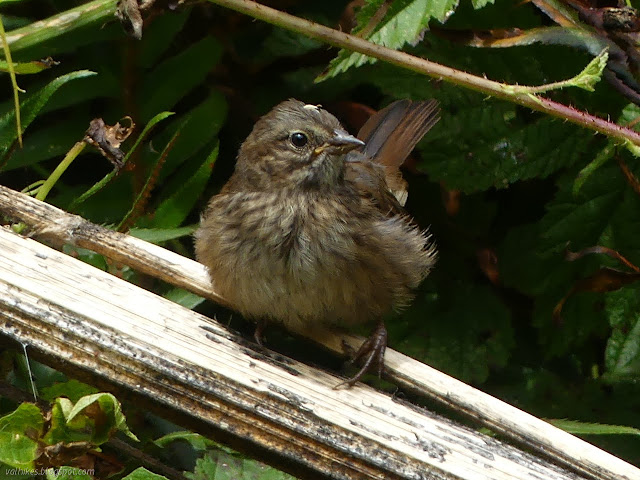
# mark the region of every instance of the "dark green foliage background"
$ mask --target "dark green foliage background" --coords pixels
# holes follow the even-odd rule
[[[423,227],[430,227],[441,251],[436,269],[421,287],[412,308],[388,321],[391,346],[539,416],[640,427],[640,286],[632,284],[610,293],[577,293],[567,301],[560,322],[552,319],[552,309],[576,282],[603,266],[620,267],[612,260],[595,254],[570,263],[563,258],[567,244],[572,251],[599,244],[612,248],[640,265],[640,202],[613,159],[591,174],[577,194],[572,191],[578,174],[607,145],[607,139],[565,122],[382,63],[364,65],[319,83],[313,83],[337,52],[306,38],[242,16],[205,2],[149,19],[141,42],[126,38],[114,20],[16,53],[17,61],[53,56],[61,65],[37,75],[19,77],[19,84],[31,94],[64,73],[88,69],[98,74],[68,82],[56,92],[25,133],[25,148],[13,151],[0,174],[0,183],[19,189],[48,176],[95,116],[112,123],[129,114],[141,129],[155,114],[169,110],[177,113],[158,125],[128,168],[99,193],[73,210],[96,223],[117,224],[127,213],[165,145],[178,133],[146,208],[135,224],[164,237],[163,245],[192,256],[190,229],[174,230],[196,224],[207,199],[218,190],[231,173],[237,149],[256,119],[278,102],[293,97],[331,109],[343,101],[354,101],[378,108],[397,98],[439,99],[443,118],[417,149],[419,172],[407,174],[410,184],[408,210]],[[591,58],[576,49],[559,46],[533,46],[504,49],[477,49],[456,45],[430,32],[409,52],[494,80],[533,86],[577,75]],[[477,11],[465,0],[445,24],[446,29],[529,27],[551,24],[533,5],[501,0]],[[69,210],[72,201],[112,169],[109,163],[95,152],[79,157],[54,188],[47,201]],[[605,118],[619,119],[628,102],[603,81],[592,94],[574,90],[552,91],[549,97]],[[2,8],[6,28],[43,18],[83,3],[69,0],[23,1]],[[298,1],[271,1],[278,8],[335,27],[346,0]],[[640,465],[640,439],[629,436],[587,438],[632,462]],[[273,346],[331,369],[337,364],[275,335]],[[477,253],[482,249],[495,250],[501,281],[492,284],[478,265]],[[462,190],[459,213],[447,215],[441,194],[443,188]],[[5,74],[0,113],[12,109],[9,80]],[[621,148],[618,154],[638,176],[637,160]],[[183,298],[165,284],[154,286],[159,293]],[[227,318],[213,305],[203,304],[198,309]],[[250,331],[250,327],[235,319],[230,327]],[[625,112],[627,121],[640,112],[632,107]],[[186,304],[199,303],[187,296]],[[131,281],[141,281],[130,271]]]

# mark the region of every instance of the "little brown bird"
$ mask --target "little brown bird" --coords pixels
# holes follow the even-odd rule
[[[382,318],[387,312],[405,307],[413,297],[412,292],[427,275],[435,262],[436,251],[429,234],[415,226],[402,208],[406,199],[406,184],[400,176],[399,167],[420,139],[439,120],[437,102],[397,101],[371,117],[359,132],[359,139],[347,133],[336,118],[322,108],[291,99],[280,104],[259,120],[240,148],[234,173],[220,193],[211,199],[196,235],[195,247],[197,259],[207,267],[216,291],[244,316],[257,322],[255,337],[260,344],[264,323],[275,322],[294,330],[330,325],[349,326],[377,320],[378,327],[356,353],[355,359],[364,362],[360,372],[343,384],[351,386],[373,367],[382,372],[387,333]]]

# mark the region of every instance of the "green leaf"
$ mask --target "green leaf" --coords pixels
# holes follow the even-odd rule
[[[23,403],[13,412],[0,418],[0,462],[16,468],[29,469],[34,469],[34,462],[37,457],[38,445],[38,441],[43,432],[44,419],[41,411],[36,405],[28,403]]]
[[[67,398],[61,397],[54,400],[51,412],[50,426],[42,441],[49,445],[54,445],[60,442],[65,443],[80,441],[91,442],[93,434],[93,426],[87,417],[81,416],[77,418],[75,422],[68,423],[68,417],[73,408],[73,402]]]
[[[640,262],[640,247],[636,241],[640,232],[637,214],[640,208],[640,199],[627,185],[617,165],[607,164],[600,168],[597,175],[589,176],[577,195],[572,194],[575,169],[561,177],[557,185],[558,189],[553,200],[546,205],[547,212],[537,224],[522,226],[511,231],[500,248],[501,279],[504,284],[534,298],[533,323],[549,357],[556,356],[577,355],[581,347],[593,352],[589,345],[593,338],[605,338],[610,334],[606,322],[614,323],[610,310],[616,303],[607,301],[602,308],[603,299],[616,298],[629,288],[605,294],[586,292],[575,294],[565,304],[560,325],[552,320],[552,312],[557,303],[582,279],[587,277],[603,266],[620,268],[619,264],[602,255],[590,255],[573,262],[565,261],[564,252],[566,247],[575,252],[598,244],[616,250],[633,262]],[[630,374],[638,367],[634,363],[634,336],[633,327],[629,318],[620,329],[613,328],[605,355],[608,376]],[[621,301],[619,308],[627,308],[627,304]],[[631,315],[633,310],[629,309],[626,314]]]
[[[124,157],[123,162],[125,164],[133,153],[134,153],[151,129],[158,123],[174,114],[175,113],[165,111],[155,115],[146,125],[141,133],[136,140],[134,144]]]
[[[108,265],[107,261],[103,255],[97,253],[92,250],[82,248],[66,244],[63,248],[64,253],[78,259],[101,270],[106,271],[108,270]],[[96,393],[95,391],[90,393]]]
[[[39,73],[44,70],[51,68],[54,65],[50,62],[44,61],[30,61],[32,62],[17,63],[13,63],[13,69],[16,74],[32,74]],[[9,63],[5,60],[0,60],[0,71],[7,72],[9,71]]]
[[[47,401],[52,402],[59,397],[66,397],[74,403],[84,396],[91,394],[98,393],[98,391],[95,387],[85,384],[74,379],[64,382],[58,382],[51,386],[43,388],[40,395],[42,399]]]
[[[160,244],[170,240],[176,239],[191,235],[196,231],[198,225],[191,225],[183,227],[163,229],[147,228],[132,228],[129,232],[130,235],[154,244]]]
[[[453,12],[458,4],[458,0],[397,0],[392,2],[387,13],[375,26],[372,34],[366,36],[367,40],[379,45],[394,49],[398,49],[408,43],[415,44],[424,30],[428,28],[429,21],[433,18],[443,23]],[[331,61],[328,71],[318,78],[319,81],[336,76],[352,67],[358,67],[368,63],[374,63],[376,59],[359,53],[355,53],[345,50],[341,50],[336,58]],[[369,27],[369,23],[375,16],[386,0],[368,0],[357,15],[358,24],[352,33],[357,34]]]
[[[609,57],[608,48],[605,48],[593,59],[589,63],[579,74],[569,79],[545,84],[537,86],[503,85],[503,89],[511,94],[537,94],[559,89],[570,87],[577,87],[590,92],[595,91],[595,86],[600,80]]]
[[[34,478],[33,470],[25,469],[20,470],[22,471],[17,471],[15,467],[10,466],[0,462],[0,480],[33,480]]]
[[[596,243],[608,223],[608,219],[604,217],[605,212],[611,211],[619,200],[619,193],[614,191],[604,193],[581,204],[554,204],[544,221],[543,228],[547,227],[542,235],[543,240],[549,247],[549,251],[561,252],[570,241],[574,249],[588,246]]]
[[[168,480],[164,476],[156,474],[142,467],[139,467],[121,480]]]
[[[25,131],[52,95],[63,85],[72,80],[93,75],[96,73],[84,70],[70,73],[57,78],[52,81],[42,89],[27,98],[20,104],[22,127]],[[3,157],[17,138],[17,132],[15,128],[15,111],[12,109],[0,116],[0,157]]]
[[[571,85],[584,89],[591,92],[595,91],[595,86],[600,80],[605,67],[606,67],[609,56],[607,47],[602,52],[597,55],[585,68],[582,72],[569,81]]]
[[[114,2],[101,0],[94,0],[82,4],[74,8],[60,12],[48,18],[35,28],[32,23],[9,33],[11,52],[30,58],[39,58],[55,54],[61,51],[76,51],[80,45],[106,39],[109,30],[112,37],[114,32],[119,32],[122,37],[122,28],[114,24],[117,29],[99,26],[112,17],[116,6]]]
[[[104,443],[110,438],[112,429],[121,431],[134,440],[138,441],[137,437],[128,428],[124,414],[122,413],[120,404],[116,398],[111,394],[107,393],[98,393],[83,397],[77,402],[67,416],[67,423],[73,422],[89,406],[94,403],[98,403],[101,412],[106,418],[99,430],[96,430],[93,435],[93,443],[98,444]]]
[[[220,448],[227,449],[219,444],[199,434],[188,431],[178,431],[163,436],[154,441],[157,446],[164,448],[168,445],[176,441],[184,441],[188,443],[196,450],[205,450],[209,448]]]
[[[495,188],[504,188],[517,181],[533,178],[545,178],[560,169],[572,165],[590,148],[591,134],[570,124],[560,122],[548,117],[540,117],[527,122],[517,117],[510,117],[513,106],[505,105],[494,108],[479,105],[461,106],[455,115],[445,116],[436,128],[447,133],[439,138],[428,138],[420,145],[424,160],[420,167],[449,188],[459,189],[467,193]]]
[[[220,129],[224,124],[227,113],[227,104],[223,95],[217,91],[212,93],[196,106],[186,115],[173,121],[165,130],[165,134],[172,135],[179,131],[178,137],[167,156],[159,177],[160,183],[168,180],[162,195],[166,195],[166,188],[172,188],[172,184],[177,184],[176,189],[182,187],[186,179],[180,170],[189,161],[205,147],[210,148],[204,154],[209,154],[211,147],[211,142],[216,139]],[[160,139],[166,143],[169,139]]]
[[[590,163],[581,170],[576,179],[574,184],[573,191],[574,195],[576,195],[588,177],[596,170],[616,154],[616,143],[610,140],[608,144],[600,151]],[[624,126],[634,123],[634,128],[637,128],[637,120],[640,115],[640,107],[634,104],[629,104],[624,107],[617,123]],[[637,156],[636,150],[637,146],[628,145],[631,152]]]
[[[62,467],[50,468],[46,470],[46,476],[47,480],[93,480],[96,478],[87,471],[89,470],[66,466],[60,466]]]
[[[472,0],[472,4],[475,10],[476,9],[480,9],[484,7],[488,4],[492,4],[496,1],[494,0]]]
[[[638,211],[640,211],[640,198],[625,182],[621,186],[621,199],[615,209],[611,213],[610,222],[608,228],[600,242],[620,252],[629,260],[636,265],[640,265],[640,244],[638,244],[638,238],[640,238],[640,222],[638,222]],[[621,267],[617,263],[615,267]]]
[[[153,225],[159,228],[173,228],[177,227],[182,223],[189,213],[202,193],[211,175],[218,152],[218,144],[196,171],[182,187],[174,194],[160,204],[155,213],[152,221]]]
[[[181,305],[186,308],[190,309],[194,308],[206,300],[206,299],[184,289],[176,288],[169,291],[162,296],[165,298]]]
[[[610,50],[618,55],[623,54],[622,50],[612,41],[605,36],[595,35],[581,28],[576,28],[556,26],[551,26],[547,27],[533,28],[522,31],[514,29],[507,38],[500,38],[500,42],[495,42],[487,41],[485,45],[490,48],[501,48],[517,46],[526,46],[535,43],[541,43],[547,45],[561,45],[580,48],[594,56],[598,56],[605,49]]]
[[[256,461],[248,459],[244,459],[237,454],[224,451],[209,451],[201,458],[197,460],[195,469],[193,473],[185,472],[185,476],[191,480],[295,480],[295,478]]]
[[[442,118],[417,146],[422,160],[418,167],[434,180],[443,182],[447,188],[470,193],[495,188],[505,188],[518,181],[536,178],[544,178],[579,161],[584,161],[584,156],[602,147],[603,141],[584,129],[541,115],[528,113],[510,103],[490,100],[479,94],[444,84],[436,84],[417,74],[404,72],[397,68],[380,64],[375,67],[365,67],[365,74],[389,96],[421,99],[436,98],[441,102]],[[541,67],[534,59],[526,65],[517,57],[501,55],[488,60],[475,68],[493,68],[508,81],[517,82],[508,64],[511,60],[530,78],[543,83],[537,76]],[[460,62],[459,68],[467,68],[467,63]],[[454,51],[464,59],[464,51]]]
[[[387,325],[392,344],[411,357],[423,360],[435,368],[440,369],[466,382],[481,383],[487,380],[491,368],[506,365],[514,344],[510,313],[494,292],[489,288],[475,285],[459,277],[455,282],[455,289],[444,289],[446,294],[435,297],[428,294],[416,300],[401,320],[390,320]],[[454,267],[450,260],[442,258],[437,267],[447,270]],[[425,322],[424,318],[437,318],[438,322]],[[463,266],[455,265],[459,275]]]
[[[632,103],[627,105],[623,110],[618,123],[625,126],[633,123],[633,129],[637,131],[640,127],[638,126],[637,119],[640,115],[640,107]],[[640,147],[629,141],[625,141],[625,147],[636,157],[640,157]]]
[[[170,151],[180,134],[180,130],[178,130],[170,141],[166,144],[164,149],[156,158],[145,183],[140,187],[130,209],[115,228],[117,231],[121,231],[127,228],[140,209],[140,205],[145,203],[146,199],[157,180],[158,172],[162,167],[169,151]]]
[[[628,125],[636,120],[640,114],[640,106],[631,103],[626,105],[623,109],[621,114],[617,122],[622,125]],[[638,128],[637,122],[635,127]]]
[[[605,366],[608,376],[615,379],[638,379],[640,375],[640,286],[633,285],[605,294],[605,308],[612,331],[605,352]]]
[[[302,34],[283,29],[274,29],[268,37],[264,41],[261,46],[265,50],[262,54],[263,57],[276,59],[284,57],[297,56],[305,54],[323,47],[323,43],[319,41]]]
[[[12,153],[10,158],[6,165],[2,170],[5,172],[13,169],[31,166],[47,160],[65,155],[71,146],[77,141],[81,139],[88,125],[85,118],[71,118],[62,122],[56,122],[39,129],[31,131],[28,136],[24,139],[24,144],[22,149],[17,149]]]
[[[510,229],[501,245],[498,254],[500,261],[500,276],[504,285],[515,289],[529,296],[542,295],[548,287],[549,271],[557,265],[559,259],[541,255],[536,250],[539,243],[539,226],[535,224],[529,224]]]
[[[584,435],[640,435],[640,429],[627,426],[582,422],[573,420],[561,419],[546,419],[547,422],[571,434]]]
[[[612,214],[623,199],[623,180],[618,168],[613,166],[600,168],[599,175],[589,177],[578,195],[573,196],[573,175],[565,175],[559,183],[559,190],[554,199],[547,207],[547,212],[540,224],[542,241],[539,245],[539,251],[543,253],[553,252],[558,253],[563,251],[569,241],[572,250],[577,250],[597,244],[601,236],[609,224]]]
[[[602,150],[601,149],[592,161],[583,168],[580,171],[575,180],[573,188],[573,194],[578,196],[580,189],[591,174],[605,163],[612,158],[616,151],[616,147],[614,142],[610,141]]]
[[[191,9],[184,5],[179,11],[175,11],[170,14],[162,15],[157,16],[154,20],[144,27],[144,38],[140,45],[140,65],[144,68],[151,68],[172,44],[176,42],[176,36],[180,32],[191,13]]]
[[[79,108],[86,107],[87,103],[96,100],[109,101],[113,102],[120,94],[122,86],[119,82],[119,79],[114,77],[110,72],[102,72],[103,64],[96,65],[92,65],[99,74],[91,77],[84,78],[75,82],[66,84],[61,87],[59,91],[42,110],[42,113],[56,112],[62,109],[68,109],[74,107]],[[109,109],[100,111],[103,118],[118,119],[122,117],[123,111],[118,106],[114,105]],[[89,122],[91,118],[88,111],[85,115],[76,115],[69,118],[78,121],[83,118],[84,122],[82,132],[86,130]]]
[[[156,112],[172,108],[176,103],[197,85],[201,83],[209,72],[219,61],[222,51],[219,42],[212,37],[206,37],[182,51],[177,55],[165,61],[154,69],[150,75],[146,76],[141,91],[147,92],[141,106],[141,117],[143,121],[150,117]]]

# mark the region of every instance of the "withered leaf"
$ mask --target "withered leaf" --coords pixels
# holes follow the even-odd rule
[[[141,41],[142,33],[143,21],[138,0],[120,0],[115,11],[115,15],[122,25],[126,33],[136,39]]]
[[[603,254],[608,256],[617,260],[637,273],[640,273],[640,268],[627,259],[620,253],[610,248],[598,245],[586,248],[576,252],[572,252],[567,249],[565,252],[565,259],[568,261],[574,261],[590,254]]]
[[[122,161],[124,157],[124,153],[119,148],[122,142],[126,140],[130,135],[135,127],[135,125],[130,117],[125,117],[129,122],[130,126],[122,126],[119,121],[114,125],[106,125],[102,118],[97,118],[92,120],[88,129],[85,134],[84,141],[89,144],[95,147],[119,170],[123,165]]]
[[[42,448],[42,453],[38,460],[38,466],[45,468],[55,467],[72,464],[75,460],[88,454],[95,446],[89,442],[83,441],[78,441],[74,442],[59,442],[53,445],[46,446]]]
[[[603,77],[620,93],[636,104],[640,104],[640,80],[636,75],[640,68],[640,51],[638,47],[638,32],[640,28],[640,13],[635,9],[620,2],[614,6],[601,6],[596,2],[588,0],[530,0],[534,4],[555,22],[558,26],[547,26],[523,30],[517,28],[482,31],[454,31],[447,29],[431,28],[434,33],[467,45],[478,47],[500,48],[527,45],[534,43],[566,45],[592,52],[601,52],[604,48],[608,48],[609,58]]]

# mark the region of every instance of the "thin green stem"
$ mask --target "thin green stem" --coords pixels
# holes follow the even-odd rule
[[[5,41],[6,35],[1,15],[0,18],[0,39],[2,39],[4,55],[7,62],[7,66],[12,85],[14,99],[17,134],[18,134],[18,141],[21,148],[23,147],[21,120],[20,113],[19,92],[25,92],[18,87],[10,49],[8,43]]]
[[[64,158],[39,189],[35,198],[39,200],[44,201],[50,191],[75,158],[83,151],[86,146],[86,142],[80,141],[75,144],[69,151]]]
[[[613,142],[609,142],[596,156],[589,164],[582,168],[576,177],[573,185],[572,192],[574,196],[577,196],[581,188],[592,173],[614,156],[617,147]]]
[[[509,86],[512,93],[538,94],[553,90],[571,87],[576,87],[584,89],[588,91],[593,91],[596,84],[600,81],[603,72],[606,67],[609,56],[607,47],[602,52],[598,55],[577,75],[569,79],[538,86],[527,86],[513,85]]]

